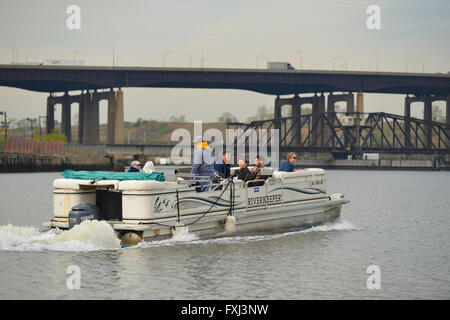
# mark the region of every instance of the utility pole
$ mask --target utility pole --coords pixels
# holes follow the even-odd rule
[[[376,72],[380,71],[379,70],[379,57],[378,53],[371,53],[371,55],[375,55],[376,57]]]
[[[7,115],[6,111],[0,111],[0,115],[4,115],[4,122],[3,122],[5,141],[5,148],[6,150],[7,142],[7,136],[8,138],[7,132],[8,126],[7,119]]]
[[[191,57],[192,59],[191,54],[186,53],[185,55],[189,57],[189,67],[191,67]]]
[[[113,67],[115,67],[115,61],[116,63],[115,54],[115,49],[114,47],[110,47],[112,50],[113,51],[109,53],[112,54],[113,63]]]
[[[41,118],[47,118],[47,116],[39,116],[39,132],[41,137],[42,135],[42,131],[41,122]]]
[[[303,55],[302,51],[296,51],[296,54],[297,52],[300,56],[300,63],[299,68],[301,71],[302,67],[303,59]]]

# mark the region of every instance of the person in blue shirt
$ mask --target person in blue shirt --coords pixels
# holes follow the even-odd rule
[[[225,151],[224,151],[222,156],[222,160],[218,160],[214,165],[214,170],[223,178],[228,178],[231,174],[230,166],[228,163],[228,162],[230,158],[230,153],[228,153]]]
[[[289,153],[286,161],[281,164],[278,170],[279,171],[290,172],[294,172],[296,171],[295,167],[294,163],[295,164],[297,159],[297,155],[294,153]]]
[[[213,179],[215,174],[214,167],[214,157],[210,148],[207,142],[203,140],[201,136],[197,136],[193,141],[194,145],[194,149],[193,162],[191,170],[191,174],[197,176],[208,177],[209,179]],[[201,186],[200,192],[209,191],[209,182],[203,178],[200,179],[199,183]]]
[[[140,172],[141,165],[139,161],[133,161],[131,164],[130,168],[129,168],[128,172]]]
[[[213,178],[214,176],[214,157],[210,148],[207,142],[203,141],[202,137],[196,137],[193,142],[194,144],[194,149],[193,162],[191,170],[191,174]]]

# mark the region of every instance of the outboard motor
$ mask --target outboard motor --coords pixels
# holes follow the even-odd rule
[[[70,229],[74,226],[79,224],[85,220],[101,220],[102,218],[100,209],[95,205],[91,204],[80,204],[75,206],[74,206],[69,213],[68,219],[69,223],[69,229]]]

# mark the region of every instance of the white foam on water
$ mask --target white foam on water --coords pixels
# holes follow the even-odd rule
[[[167,245],[173,245],[183,243],[191,243],[194,241],[199,239],[198,235],[195,233],[189,232],[189,227],[185,226],[182,232],[170,238],[163,240],[146,241],[144,240],[139,243],[135,246],[132,247],[140,248],[144,248],[160,246]]]
[[[176,237],[165,240],[153,241],[144,241],[135,246],[145,248],[163,246],[178,244],[182,243],[187,244],[208,244],[213,243],[222,244],[245,243],[259,241],[266,241],[288,236],[313,232],[345,231],[350,230],[358,230],[360,228],[345,220],[340,217],[337,220],[320,225],[308,228],[309,229],[292,230],[281,233],[277,233],[256,235],[227,236],[204,239],[199,239],[195,233],[189,233],[186,227],[185,232]]]
[[[300,231],[302,232],[321,232],[334,231],[334,230],[338,231],[355,230],[359,230],[360,228],[345,220],[341,217],[340,217],[334,221],[326,223],[321,225],[315,226],[309,229],[303,230]]]
[[[9,224],[5,226],[0,226],[0,250],[13,251],[38,251],[42,250],[61,251],[83,251],[102,250],[121,249],[120,242],[112,228],[106,221],[86,220],[80,224],[75,226],[69,230],[63,231],[56,229],[42,232],[33,227],[20,227]]]

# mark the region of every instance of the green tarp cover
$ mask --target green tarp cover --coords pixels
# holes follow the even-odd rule
[[[128,180],[146,180],[165,181],[164,172],[154,172],[150,173],[138,172],[119,172],[97,171],[79,171],[65,170],[62,174],[65,178],[72,179],[91,180],[95,179],[108,180],[117,180],[121,181]]]

